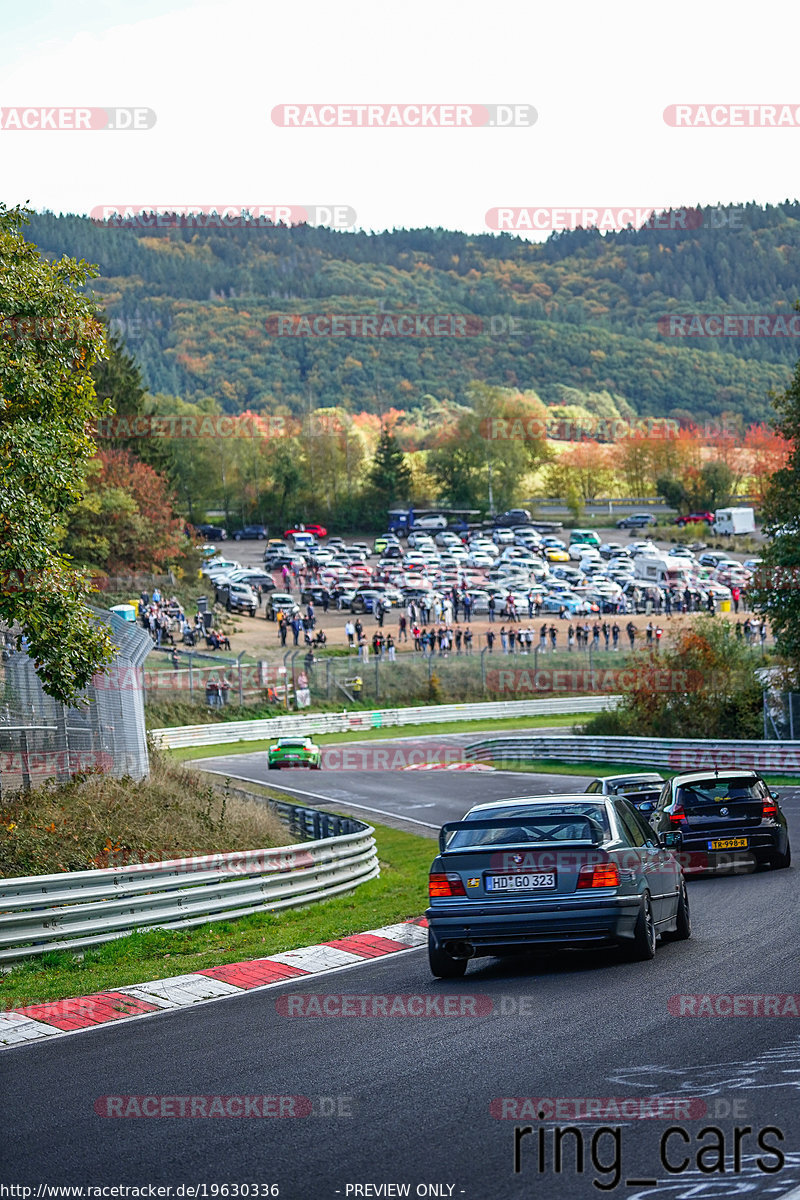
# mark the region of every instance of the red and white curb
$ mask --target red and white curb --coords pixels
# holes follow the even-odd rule
[[[304,978],[420,947],[427,943],[426,919],[422,918],[263,958],[206,968],[194,973],[122,987],[87,996],[23,1006],[0,1014],[0,1049],[87,1029],[117,1021],[224,998],[251,990],[276,985],[295,978]]]
[[[441,763],[417,764],[411,764],[401,769],[408,771],[417,770],[437,770],[460,771],[476,772],[485,771],[495,771],[496,768],[488,764],[468,762],[456,762],[451,764]]]

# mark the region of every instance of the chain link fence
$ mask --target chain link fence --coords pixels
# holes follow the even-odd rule
[[[800,693],[764,690],[764,740],[793,741],[800,738]]]
[[[6,644],[0,664],[0,788],[4,791],[28,790],[51,778],[63,783],[76,774],[95,770],[118,777],[144,778],[149,770],[140,669],[153,644],[148,633],[107,610],[92,609],[96,621],[108,624],[117,655],[109,671],[95,677],[73,708],[64,706],[45,693],[29,655],[15,651]]]

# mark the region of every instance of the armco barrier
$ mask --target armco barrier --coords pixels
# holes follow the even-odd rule
[[[342,893],[380,874],[372,827],[356,819],[282,803],[278,812],[300,833],[314,832],[317,839],[284,847],[208,855],[156,863],[135,864],[117,868],[0,880],[0,962],[19,960],[53,950],[69,950],[100,944],[137,930],[183,928],[254,913],[304,905]]]
[[[214,745],[284,736],[322,734],[431,723],[481,719],[494,720],[523,716],[576,714],[597,712],[613,706],[619,700],[619,696],[570,697],[430,706],[344,713],[327,713],[285,716],[260,720],[215,723],[153,730],[149,734],[159,746],[168,749],[191,746]]]
[[[482,739],[464,747],[465,758],[473,761],[518,762],[552,759],[568,763],[629,763],[651,768],[661,767],[678,772],[694,770],[740,768],[775,774],[800,775],[800,741],[724,741],[700,739],[670,739],[646,737],[591,737],[574,734],[570,736],[554,736]]]

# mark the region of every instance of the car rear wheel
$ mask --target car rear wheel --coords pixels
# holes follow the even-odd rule
[[[685,940],[691,937],[691,922],[686,884],[684,880],[681,885],[676,916],[676,930],[662,934],[662,939],[666,941],[672,941]]]
[[[628,947],[628,957],[635,961],[645,961],[650,960],[654,957],[656,948],[656,932],[651,903],[649,894],[645,893],[634,930],[634,936],[632,944]]]
[[[791,864],[791,849],[788,843],[785,855],[777,852],[772,856],[771,863],[773,869],[783,869],[788,868]]]
[[[439,978],[461,978],[465,973],[468,959],[454,959],[441,948],[434,940],[433,936],[429,931],[428,942],[428,952],[430,968],[433,975]]]

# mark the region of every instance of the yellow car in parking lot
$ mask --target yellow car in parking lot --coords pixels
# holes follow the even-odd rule
[[[550,562],[561,563],[570,561],[568,551],[554,547],[549,547],[544,550],[545,559]]]

